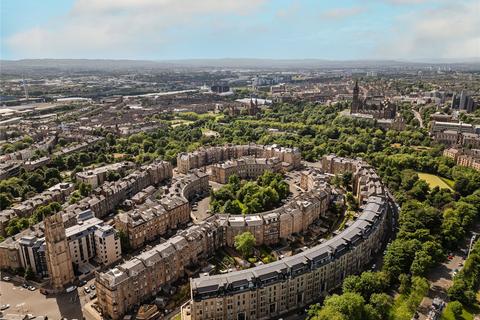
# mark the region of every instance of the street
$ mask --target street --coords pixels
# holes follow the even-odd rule
[[[0,304],[10,304],[9,308],[3,311],[3,318],[8,319],[16,318],[21,315],[31,314],[35,316],[46,316],[50,319],[59,319],[63,318],[70,319],[83,319],[82,308],[90,299],[83,291],[83,287],[79,288],[71,293],[63,293],[47,296],[43,294],[37,289],[34,291],[30,291],[21,286],[22,283],[13,279],[9,281],[0,280]],[[95,280],[91,279],[85,286],[93,284]],[[6,274],[2,273],[2,277]]]
[[[452,258],[433,269],[429,274],[427,278],[430,284],[430,288],[426,298],[425,296],[417,309],[420,316],[419,319],[426,319],[434,298],[438,297],[442,299],[446,302],[448,302],[447,290],[453,284],[453,274],[455,270],[460,270],[465,261],[463,254],[460,250],[458,250],[452,253]],[[463,246],[460,247],[468,250],[470,245],[472,232],[470,232],[468,237],[464,240]],[[472,228],[474,233],[478,233],[480,230],[480,224],[478,223]]]
[[[423,120],[419,112],[416,110],[412,108],[412,112],[413,112],[416,119],[417,119],[419,123],[421,128],[424,128]]]

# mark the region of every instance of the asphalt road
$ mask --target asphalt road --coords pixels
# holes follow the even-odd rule
[[[43,295],[39,290],[31,291],[22,287],[20,282],[0,280],[0,304],[9,304],[11,307],[3,311],[3,318],[8,319],[15,319],[20,315],[32,314],[35,316],[46,316],[50,319],[59,319],[63,318],[72,319],[82,319],[82,309],[84,304],[90,300],[81,288],[71,293],[64,293],[53,295]],[[87,283],[89,285],[93,283],[93,279]],[[2,277],[6,274],[2,273]]]
[[[424,128],[423,120],[419,112],[412,108],[412,112],[413,112],[415,117],[418,121],[420,125],[421,128]]]
[[[430,288],[426,298],[425,296],[417,310],[420,316],[419,319],[423,320],[427,318],[428,313],[432,305],[432,301],[436,296],[442,299],[446,302],[448,302],[447,290],[453,284],[453,274],[455,270],[460,270],[464,262],[463,254],[459,250],[452,253],[452,259],[448,260],[432,270],[428,275],[427,279],[430,281]],[[464,242],[463,248],[468,248],[472,234],[469,232],[467,237]],[[478,223],[472,228],[475,233],[480,233],[480,223]]]

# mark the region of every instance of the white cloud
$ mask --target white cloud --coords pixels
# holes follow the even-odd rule
[[[15,34],[7,39],[6,43],[10,51],[18,57],[137,57],[144,54],[159,53],[176,39],[175,31],[186,27],[193,28],[206,25],[213,28],[216,18],[226,14],[249,15],[267,0],[166,0],[77,0],[72,9],[67,15],[45,26],[38,27]]]
[[[335,20],[339,19],[343,19],[360,14],[366,11],[365,7],[355,6],[357,7],[350,7],[334,8],[326,11],[321,14],[322,18]]]
[[[480,2],[474,0],[472,1],[459,1],[453,4],[444,4],[437,8],[432,8],[415,12],[401,18],[395,23],[391,33],[380,45],[378,49],[378,55],[399,58],[447,58],[480,57]]]

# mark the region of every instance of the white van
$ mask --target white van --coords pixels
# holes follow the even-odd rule
[[[66,289],[66,293],[70,293],[77,289],[77,287],[75,286],[71,286]]]

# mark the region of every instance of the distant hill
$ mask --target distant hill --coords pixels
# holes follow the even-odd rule
[[[63,71],[67,72],[72,71],[76,72],[81,71],[108,71],[112,72],[119,71],[139,71],[152,70],[185,69],[221,68],[232,69],[238,68],[245,69],[300,69],[339,68],[343,69],[362,68],[407,67],[419,67],[426,66],[451,64],[474,67],[480,67],[480,58],[467,59],[464,61],[457,60],[437,59],[430,61],[422,61],[416,62],[388,60],[360,60],[340,61],[317,59],[277,59],[225,58],[223,59],[200,59],[178,60],[164,60],[160,61],[142,60],[76,59],[35,59],[13,60],[0,60],[0,68],[5,74],[33,71]]]

